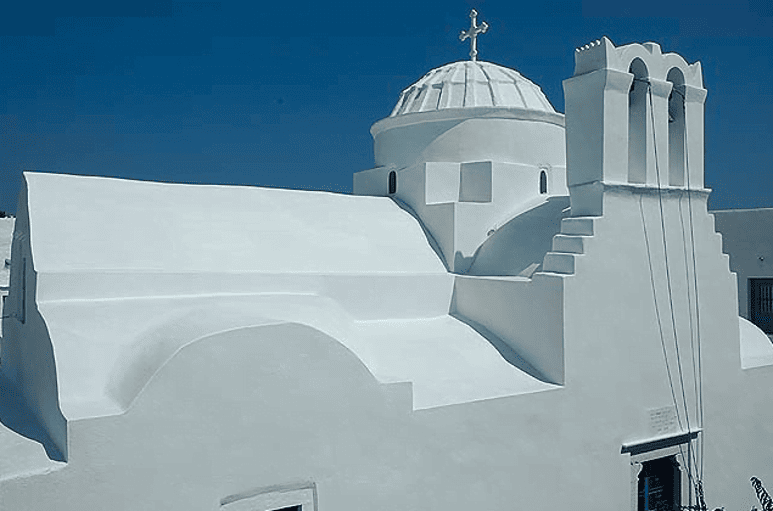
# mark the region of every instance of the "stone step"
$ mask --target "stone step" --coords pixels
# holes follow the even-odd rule
[[[561,230],[561,234],[591,236],[594,234],[594,217],[570,217],[562,219]]]
[[[566,275],[574,274],[575,266],[575,259],[576,255],[571,253],[564,253],[548,252],[545,256],[543,262],[542,272],[547,272],[563,274],[568,274]]]
[[[579,254],[584,254],[584,246],[585,240],[590,236],[582,236],[572,235],[558,234],[553,237],[552,246],[552,252],[561,252]]]

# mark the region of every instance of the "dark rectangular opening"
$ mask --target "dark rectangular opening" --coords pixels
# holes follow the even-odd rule
[[[681,472],[679,465],[674,456],[667,457],[644,462],[638,481],[638,511],[675,511],[681,509]]]
[[[749,278],[749,320],[757,326],[764,332],[768,334],[773,334],[773,278]]]
[[[302,505],[296,505],[294,506],[284,507],[284,508],[273,510],[271,511],[302,511]]]
[[[388,190],[389,194],[395,194],[397,190],[397,176],[395,171],[390,171],[388,181]],[[279,510],[282,511],[284,510]]]

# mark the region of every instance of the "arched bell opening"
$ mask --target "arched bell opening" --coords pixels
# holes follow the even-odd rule
[[[667,81],[673,84],[668,103],[668,131],[669,153],[669,184],[673,186],[684,186],[685,180],[686,132],[685,113],[684,90],[684,77],[682,71],[678,68],[672,68],[667,75]]]
[[[629,71],[634,77],[629,91],[628,134],[628,183],[646,183],[647,155],[647,96],[650,86],[647,67],[641,59],[635,58],[630,66]]]

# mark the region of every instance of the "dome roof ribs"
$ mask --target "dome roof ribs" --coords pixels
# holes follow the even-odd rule
[[[492,84],[492,80],[490,76],[482,66],[479,66],[480,70],[485,77],[488,88],[491,98],[491,106],[499,106],[494,91]]]
[[[555,114],[556,112],[540,88],[516,71],[492,63],[480,61],[459,61],[442,66],[427,73],[418,81],[403,91],[390,117],[414,113],[459,108],[491,107],[504,108],[514,108]]]

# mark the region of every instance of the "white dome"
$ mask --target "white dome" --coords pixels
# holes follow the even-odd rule
[[[430,71],[414,84],[403,91],[390,117],[411,113],[463,108],[484,107],[515,108],[550,113],[557,113],[539,87],[514,70],[491,63],[479,61],[461,61],[448,64]]]

